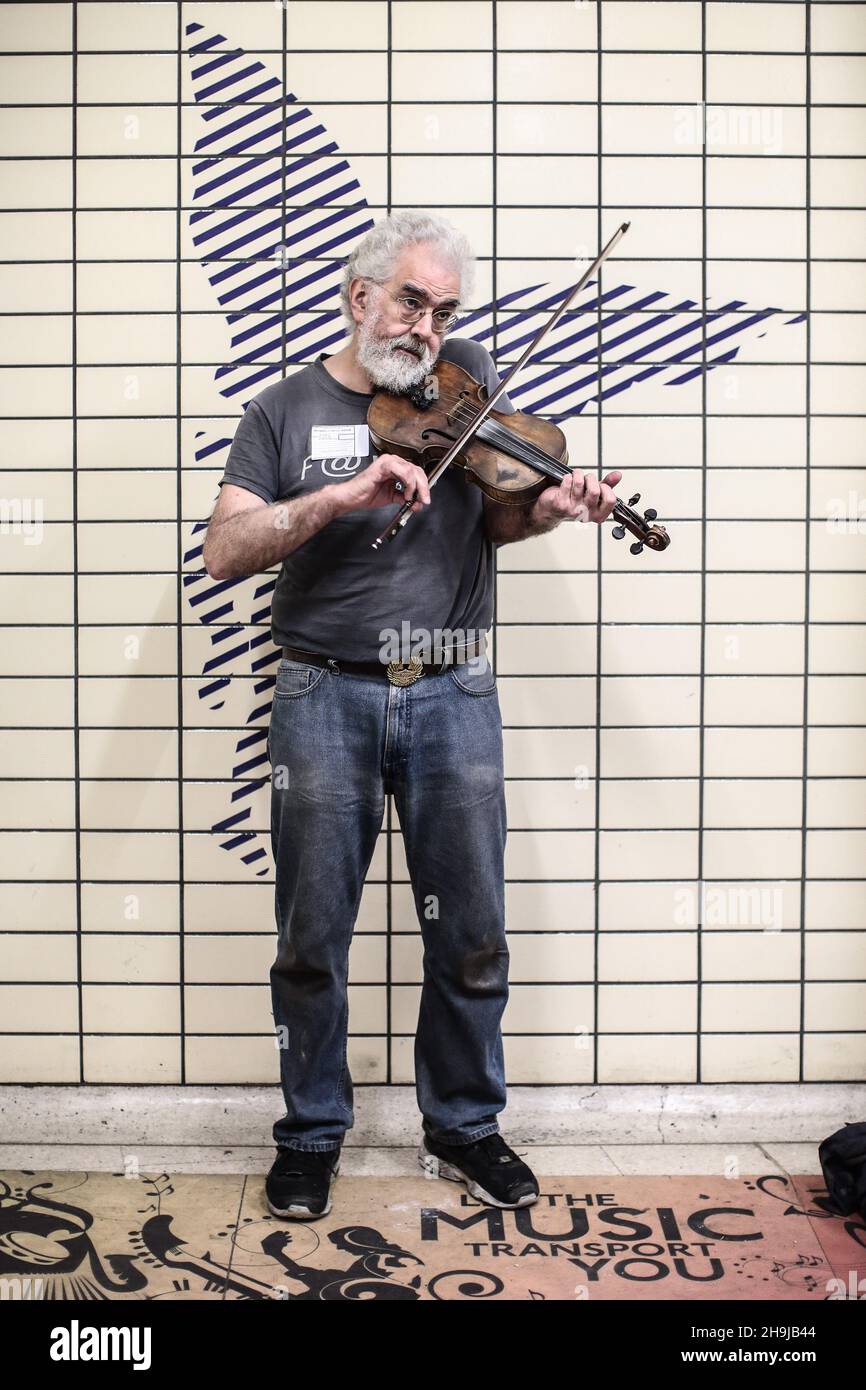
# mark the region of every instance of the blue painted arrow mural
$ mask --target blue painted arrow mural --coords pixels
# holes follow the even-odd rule
[[[347,333],[338,303],[343,261],[374,221],[358,180],[321,121],[271,74],[263,63],[228,45],[227,37],[192,21],[186,27],[193,90],[201,125],[192,166],[194,212],[188,217],[193,243],[231,335],[231,360],[215,370],[214,387],[228,403],[241,408],[282,373],[281,361],[300,364],[343,345]],[[550,334],[508,396],[520,410],[542,412],[558,423],[654,378],[669,387],[682,385],[701,375],[704,334],[708,370],[733,360],[748,337],[765,333],[768,323],[799,323],[804,317],[734,299],[702,312],[698,299],[678,299],[662,290],[619,284],[599,295],[597,282],[589,281],[576,305]],[[227,778],[233,779],[229,806],[211,828],[224,850],[238,857],[256,877],[272,871],[270,843],[252,827],[252,799],[269,778],[266,742],[278,652],[268,631],[274,576],[214,581],[201,566],[206,518],[193,525],[183,559],[184,590],[194,618],[210,630],[211,649],[197,690],[201,706],[216,712],[224,707],[231,665],[249,656],[252,698]],[[513,361],[572,286],[539,283],[511,292],[464,316],[453,331],[485,343],[498,365]],[[198,433],[195,462],[223,467],[234,430],[228,436]],[[608,360],[598,368],[599,344]]]

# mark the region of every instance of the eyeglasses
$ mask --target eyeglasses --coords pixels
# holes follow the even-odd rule
[[[446,332],[458,321],[459,315],[449,309],[431,309],[418,296],[412,294],[394,295],[382,282],[373,281],[389,295],[399,307],[400,320],[408,324],[416,324],[430,311],[434,329],[439,334]]]

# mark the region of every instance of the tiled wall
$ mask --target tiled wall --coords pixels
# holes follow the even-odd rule
[[[507,749],[511,992],[504,1027],[511,1083],[843,1080],[864,1077],[866,677],[864,354],[866,350],[866,4],[442,1],[6,4],[0,14],[2,589],[2,945],[0,1080],[27,1082],[276,1082],[267,975],[275,944],[265,739],[277,654],[268,637],[273,574],[217,584],[201,569],[201,540],[238,415],[251,395],[342,340],[336,297],[340,257],[388,207],[439,208],[471,235],[481,260],[476,302],[459,332],[481,337],[503,370],[621,220],[632,224],[617,253],[512,392],[516,405],[550,415],[568,434],[572,462],[625,474],[617,493],[655,507],[673,539],[666,553],[634,556],[604,528],[573,526],[500,551],[495,638]],[[410,1082],[422,954],[396,818],[390,812],[369,877],[351,956],[351,1065],[356,1082]]]

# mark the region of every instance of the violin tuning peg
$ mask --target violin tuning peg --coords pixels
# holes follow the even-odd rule
[[[644,547],[642,541],[635,541],[630,547],[630,553],[636,555],[642,552]]]
[[[656,509],[650,508],[645,511],[644,516],[645,520],[650,521],[654,521],[657,517],[658,514]]]
[[[636,504],[640,499],[640,494],[638,493],[632,496],[629,500],[629,505],[632,506]]]
[[[611,534],[615,539],[622,539],[625,535],[625,528],[620,525],[613,527]]]

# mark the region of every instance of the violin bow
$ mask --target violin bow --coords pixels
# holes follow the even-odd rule
[[[624,222],[617,229],[601,252],[539,332],[495,389],[487,398],[478,412],[461,435],[431,470],[428,476],[428,483],[431,488],[454,459],[470,440],[490,413],[498,400],[544,338],[559,321],[596,270],[607,257],[630,226],[630,222]],[[391,541],[406,524],[413,513],[413,503],[406,501],[393,520],[371,545],[374,550],[381,549],[385,540]]]

